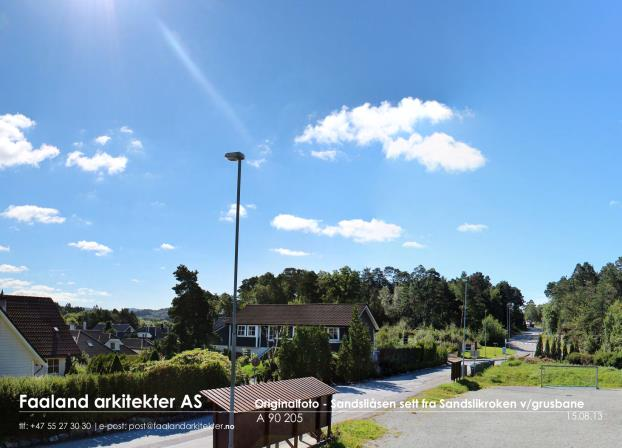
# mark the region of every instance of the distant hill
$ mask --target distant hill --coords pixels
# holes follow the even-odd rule
[[[142,309],[130,308],[130,311],[134,312],[138,318],[145,320],[171,320],[168,314],[169,308],[164,308],[155,310],[151,309]]]

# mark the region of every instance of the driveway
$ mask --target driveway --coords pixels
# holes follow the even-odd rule
[[[542,331],[543,330],[535,328],[531,328],[510,339],[509,343],[509,347],[517,351],[517,356],[525,356],[523,355],[533,356],[535,352],[538,338]]]
[[[351,410],[343,409],[348,403],[352,403],[358,400],[399,401],[425,390],[449,381],[450,375],[450,368],[444,367],[425,369],[415,372],[382,379],[363,382],[345,386],[337,386],[338,393],[334,396],[335,400],[345,404],[333,412],[333,422],[338,422],[346,419],[361,418],[377,413],[369,410]],[[49,445],[54,448],[83,448],[106,447],[129,448],[163,448],[167,447],[182,448],[204,448],[212,445],[212,429],[206,428],[212,421],[209,415],[183,423],[206,426],[202,429],[166,430],[146,430],[111,433],[85,439],[80,439]]]

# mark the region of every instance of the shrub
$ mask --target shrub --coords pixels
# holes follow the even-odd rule
[[[320,327],[298,327],[293,338],[284,340],[280,346],[277,355],[277,362],[280,379],[284,379],[314,376],[320,379],[327,381],[331,380],[331,368],[330,364],[332,358],[329,341],[329,337],[326,331]]]
[[[541,333],[538,337],[538,340],[535,351],[535,357],[542,357],[543,355],[543,337]]]
[[[566,359],[568,363],[576,365],[582,364],[581,359],[581,354],[577,352],[572,352],[568,354]]]
[[[622,351],[615,352],[603,351],[599,351],[594,354],[593,359],[594,363],[600,366],[613,367],[620,369],[622,369]]]
[[[489,345],[496,343],[500,346],[504,344],[505,340],[506,333],[502,323],[496,319],[491,315],[487,315],[482,321],[482,329],[479,335],[479,340],[481,345],[484,345],[484,342]]]
[[[396,348],[383,348],[379,350],[378,357],[378,363],[383,375],[389,375],[411,371],[423,368],[436,366],[447,362],[447,352],[445,348],[437,346],[434,342],[430,345],[419,344],[415,346],[408,346]]]
[[[122,364],[118,355],[115,355],[111,364],[108,370],[108,373],[116,373],[123,372],[124,368]]]
[[[216,356],[201,354],[195,357],[202,360],[199,364],[165,361],[150,362],[142,365],[142,371],[125,372],[109,374],[80,374],[64,376],[24,377],[4,377],[0,379],[0,435],[7,436],[18,432],[18,422],[35,423],[40,420],[40,414],[19,413],[19,395],[23,394],[35,398],[53,396],[65,398],[80,397],[88,394],[92,401],[95,397],[110,397],[114,394],[118,396],[124,393],[136,396],[144,394],[175,398],[176,410],[186,394],[193,395],[201,390],[226,386],[229,382],[228,360],[220,355]],[[92,421],[96,416],[98,423],[128,418],[134,415],[140,415],[140,411],[133,414],[97,413],[94,409],[94,413],[77,413],[70,415],[73,421]],[[67,414],[46,414],[46,422],[67,421]],[[189,357],[180,357],[186,361]],[[122,356],[117,359],[122,363]]]
[[[338,378],[348,382],[360,380],[371,376],[373,372],[373,365],[371,357],[372,344],[371,341],[371,336],[368,330],[362,323],[356,311],[353,314],[352,321],[348,333],[341,343],[338,355],[336,370]]]

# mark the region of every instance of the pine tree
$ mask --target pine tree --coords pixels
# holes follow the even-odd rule
[[[109,368],[108,373],[116,373],[123,372],[124,370],[123,366],[120,359],[118,355],[115,355],[111,364]]]
[[[535,357],[542,357],[543,353],[543,338],[541,333],[538,337],[538,339],[535,352]]]

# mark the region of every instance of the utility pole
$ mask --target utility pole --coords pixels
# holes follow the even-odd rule
[[[463,332],[462,355],[462,363],[461,378],[464,378],[465,370],[466,370],[465,363],[466,336],[467,309],[467,297],[468,277],[466,277],[465,280],[464,298],[463,313]]]

